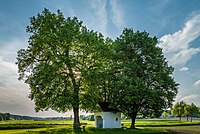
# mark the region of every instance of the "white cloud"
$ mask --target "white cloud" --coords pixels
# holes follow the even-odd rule
[[[188,71],[190,69],[186,67],[183,67],[179,70],[182,71]]]
[[[89,20],[95,22],[95,26],[97,31],[103,33],[103,35],[108,36],[107,31],[107,9],[106,11],[107,0],[89,0],[89,5],[91,6],[93,13],[92,11],[93,16],[93,20]]]
[[[101,33],[105,36],[109,36],[108,33],[107,27],[108,25],[108,15],[107,10],[106,8],[108,4],[108,0],[89,0],[85,1],[82,1],[78,3],[77,7],[74,7],[71,2],[67,1],[58,1],[60,2],[55,1],[51,1],[49,2],[43,1],[43,5],[46,7],[51,7],[49,8],[53,9],[53,12],[56,12],[57,9],[59,9],[64,13],[65,17],[71,17],[76,16],[84,22],[83,24],[87,26],[87,28],[92,29]],[[77,8],[79,5],[83,7],[86,6],[86,8],[80,9]],[[82,4],[84,5],[81,5]]]
[[[183,29],[178,31],[173,34],[164,35],[164,36],[160,38],[160,41],[159,46],[164,49],[163,50],[167,59],[168,60],[169,60],[170,65],[184,65],[196,54],[200,51],[200,48],[191,48],[191,44],[196,38],[200,36],[200,14],[197,14],[194,16],[186,22],[184,27],[183,28]]]
[[[200,48],[189,48],[181,50],[179,52],[172,54],[169,60],[170,65],[184,65],[191,59],[193,55],[197,54],[200,50]]]
[[[178,101],[184,101],[189,104],[193,103],[199,106],[200,106],[200,101],[199,103],[200,97],[200,95],[196,94],[192,94],[192,95],[185,96]]]
[[[124,11],[120,4],[119,5],[119,1],[117,0],[110,0],[111,10],[113,14],[112,19],[112,21],[118,29],[121,29],[124,24]]]
[[[64,114],[58,114],[57,112],[50,110],[47,112],[43,112],[35,113],[34,108],[34,102],[29,99],[28,96],[30,91],[28,85],[24,84],[24,83],[19,81],[18,79],[17,66],[15,63],[16,56],[17,50],[26,46],[28,40],[24,39],[19,39],[15,38],[8,41],[1,41],[0,44],[0,112],[8,112],[13,114],[17,114],[35,116],[41,116],[45,117],[50,116],[64,116]]]
[[[20,49],[25,47],[25,45],[26,47],[28,43],[26,42],[28,42],[26,38],[21,39],[19,38],[15,38],[11,39],[9,41],[5,40],[4,41],[0,41],[0,58],[7,61],[12,61],[14,63],[16,61],[17,51]]]
[[[68,112],[64,114],[60,114],[54,111],[50,110],[46,112],[43,112],[35,113],[34,108],[34,102],[29,99],[28,97],[29,93],[29,89],[28,85],[27,85],[22,82],[18,81],[17,67],[14,63],[2,60],[1,58],[0,61],[0,105],[0,112],[8,112],[14,114],[26,115],[35,116],[47,117],[52,116],[65,116],[65,114],[69,114],[72,112]]]
[[[18,82],[17,76],[18,78],[17,70],[17,66],[13,63],[0,59],[0,69],[1,67],[0,74],[0,82],[1,80],[0,87],[0,102],[1,100],[0,107],[1,111],[0,112],[5,112],[18,113],[19,115],[19,112],[23,113],[22,109],[23,110],[26,109],[30,109],[30,102],[27,97],[29,92],[28,87],[28,86],[19,81]]]
[[[195,82],[194,85],[196,87],[200,87],[200,80],[199,80]]]
[[[198,95],[194,94],[193,95],[189,95],[182,98],[180,99],[183,100],[189,100],[193,99],[198,98]]]

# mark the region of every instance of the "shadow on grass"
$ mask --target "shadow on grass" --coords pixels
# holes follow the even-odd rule
[[[53,127],[56,125],[42,124],[0,124],[0,130],[5,130],[20,129],[29,129],[42,128],[46,128]]]
[[[73,128],[71,127],[66,127],[68,128],[57,129],[53,129],[45,131],[36,132],[32,132],[34,133],[45,134],[43,133],[56,134],[60,134],[64,133],[73,134],[123,134],[121,133],[126,134],[148,134],[146,133],[151,134],[167,134],[169,133],[163,130],[151,129],[147,128],[141,129],[140,128],[134,129],[127,129],[125,130],[120,128],[114,129],[101,129],[93,127],[86,127],[86,131],[84,133],[82,129],[79,130],[81,131],[73,131]]]

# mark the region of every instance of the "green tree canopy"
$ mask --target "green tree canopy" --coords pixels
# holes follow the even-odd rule
[[[152,116],[156,117],[161,116],[162,110],[172,106],[173,100],[177,93],[177,84],[172,77],[173,67],[169,66],[163,54],[161,49],[157,45],[157,37],[149,37],[149,34],[146,32],[135,32],[131,29],[124,29],[122,35],[114,41],[114,53],[112,58],[114,67],[112,69],[116,70],[114,75],[118,78],[113,89],[113,93],[114,99],[112,99],[112,106],[115,107],[131,118],[132,120],[131,128],[135,128],[135,119],[138,112],[139,112],[145,116]]]
[[[79,118],[79,106],[84,104],[81,97],[85,92],[84,89],[84,80],[86,77],[88,69],[91,66],[95,63],[95,59],[99,48],[100,50],[103,43],[104,45],[104,39],[102,35],[93,31],[89,31],[86,27],[82,25],[82,21],[79,21],[76,17],[70,18],[65,19],[62,13],[58,9],[57,13],[51,13],[48,9],[44,9],[42,13],[37,15],[30,18],[30,24],[27,28],[27,32],[31,34],[30,35],[27,48],[19,50],[17,54],[17,61],[19,76],[19,80],[24,80],[29,86],[31,91],[29,96],[35,103],[35,111],[46,110],[50,108],[59,112],[65,112],[69,110],[73,109],[74,115],[74,125],[80,125]]]
[[[174,106],[172,110],[172,113],[177,116],[179,116],[181,122],[181,116],[185,114],[185,107],[188,105],[183,101],[179,102],[177,102]]]
[[[162,114],[162,117],[166,118],[170,116],[169,115],[168,111],[164,111]]]
[[[86,92],[83,95],[83,102],[85,107],[82,109],[86,109],[89,111],[94,111],[101,110],[98,103],[101,102],[111,102],[112,96],[112,90],[115,84],[114,83],[116,80],[114,75],[113,74],[114,69],[112,67],[112,61],[111,57],[113,52],[112,45],[113,41],[111,39],[107,38],[105,41],[105,45],[103,45],[102,44],[101,49],[98,50],[98,54],[96,54],[96,56],[94,64],[91,66],[90,66],[89,70],[85,76],[85,88]]]
[[[185,113],[185,115],[188,115],[186,116],[190,115],[191,117],[191,121],[192,123],[192,118],[195,113],[197,116],[200,111],[198,107],[193,103],[190,104],[192,105],[187,105],[184,107]]]
[[[162,110],[172,106],[173,100],[177,93],[177,84],[172,77],[173,68],[167,64],[164,57],[161,49],[157,45],[157,37],[149,37],[149,34],[146,32],[135,32],[131,29],[124,29],[122,35],[114,41],[107,41],[105,49],[101,59],[104,59],[100,62],[101,67],[97,67],[96,70],[91,71],[88,76],[91,76],[88,78],[94,78],[93,81],[89,80],[90,90],[87,95],[91,97],[91,105],[97,104],[102,101],[111,103],[111,107],[118,110],[122,112],[127,116],[132,118],[132,123],[131,127],[134,128],[135,126],[135,119],[138,112],[145,116],[160,116],[163,111]],[[97,107],[91,107],[93,110]]]
[[[160,116],[162,109],[166,109],[171,106],[174,98],[177,93],[177,84],[172,77],[173,68],[169,65],[164,57],[161,49],[157,45],[157,37],[149,37],[148,32],[135,32],[131,29],[125,29],[120,37],[113,41],[109,38],[105,40],[102,34],[89,30],[75,17],[66,19],[60,11],[56,13],[51,13],[47,8],[42,13],[30,18],[30,26],[27,27],[27,31],[30,35],[27,48],[18,50],[17,61],[19,76],[19,80],[24,80],[29,86],[31,91],[29,96],[35,103],[35,111],[46,110],[50,108],[59,112],[64,112],[73,109],[74,115],[74,125],[80,125],[79,118],[79,108],[92,111],[98,109],[98,102],[102,101],[111,103],[111,106],[121,111],[127,116],[132,117],[132,123],[131,127],[135,128],[135,119],[138,112],[145,116]]]

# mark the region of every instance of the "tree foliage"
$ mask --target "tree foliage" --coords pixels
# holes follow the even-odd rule
[[[83,99],[82,99],[84,104],[82,108],[87,110],[90,111],[96,111],[101,110],[98,103],[101,102],[111,102],[112,96],[112,90],[115,84],[114,83],[116,80],[114,75],[113,74],[114,69],[112,67],[113,62],[112,61],[111,57],[113,52],[112,45],[113,41],[111,39],[107,38],[105,41],[105,42],[101,47],[96,54],[96,56],[95,61],[93,65],[89,67],[89,70],[85,76],[85,90],[86,92],[82,95]]]
[[[166,118],[169,117],[169,112],[168,111],[164,111],[162,114],[162,117]]]
[[[114,75],[118,78],[113,89],[113,93],[114,99],[112,99],[112,105],[121,111],[126,115],[132,118],[132,123],[131,127],[134,128],[135,126],[135,119],[138,112],[142,113],[145,116],[157,117],[161,115],[162,109],[166,109],[172,106],[173,100],[177,93],[177,84],[172,77],[173,68],[169,65],[165,59],[161,49],[157,45],[157,37],[149,37],[149,34],[146,32],[135,32],[131,29],[124,29],[122,35],[114,41],[114,55],[112,59],[114,63],[114,69],[116,73]]]
[[[0,113],[0,121],[3,121],[10,120],[10,113]]]
[[[186,117],[191,116],[191,123],[192,121],[193,114],[194,116],[195,114],[198,115],[200,111],[198,107],[193,103],[190,104],[192,105],[187,105],[184,107],[185,113],[186,116],[188,116]]]
[[[116,108],[121,111],[127,116],[132,117],[132,123],[131,127],[134,128],[135,119],[138,112],[146,116],[160,116],[162,110],[171,106],[174,98],[177,93],[177,84],[172,77],[173,68],[169,65],[164,57],[161,49],[157,45],[157,37],[149,37],[148,32],[135,32],[131,29],[124,29],[122,35],[115,40],[105,39],[102,34],[89,30],[75,17],[66,19],[60,11],[56,13],[52,13],[46,8],[42,13],[30,18],[30,26],[27,27],[27,32],[31,34],[28,43],[28,48],[19,50],[17,57],[17,62],[19,74],[19,80],[24,80],[29,86],[31,90],[29,97],[35,102],[35,107],[36,111],[42,110],[46,110],[50,108],[59,112],[64,112],[73,109],[74,113],[74,125],[80,125],[79,118],[79,108],[91,111],[98,109],[98,102],[102,101],[111,103],[110,106]]]
[[[84,80],[86,77],[89,67],[93,65],[95,61],[95,56],[98,51],[99,47],[104,43],[104,39],[102,35],[93,31],[89,31],[86,27],[82,25],[82,21],[79,21],[76,17],[70,18],[65,19],[62,13],[58,9],[57,14],[51,13],[48,9],[44,9],[42,13],[37,15],[30,18],[30,26],[27,27],[27,32],[31,34],[28,43],[28,48],[19,50],[17,57],[17,61],[19,76],[19,80],[24,80],[29,86],[31,90],[29,97],[35,102],[35,111],[43,110],[47,110],[50,108],[59,112],[65,112],[69,110],[73,109],[74,113],[74,124],[79,126],[79,106],[84,104],[80,95],[84,94]]]
[[[177,102],[174,106],[172,110],[172,113],[177,116],[179,117],[179,118],[181,122],[181,116],[185,114],[185,107],[188,105],[183,101],[179,102]]]
[[[177,93],[177,84],[172,77],[173,68],[167,64],[167,62],[164,57],[161,49],[157,45],[157,37],[149,37],[149,34],[146,32],[135,32],[131,29],[124,29],[123,34],[114,41],[106,42],[106,50],[105,48],[101,63],[101,67],[97,67],[96,70],[91,71],[88,76],[94,76],[92,81],[89,80],[91,91],[87,93],[91,100],[93,106],[99,102],[102,101],[111,103],[110,107],[114,108],[124,113],[128,117],[132,118],[132,123],[131,127],[134,128],[135,119],[138,112],[139,112],[144,116],[151,116],[157,117],[161,115],[162,109],[166,109],[172,106],[173,99]]]

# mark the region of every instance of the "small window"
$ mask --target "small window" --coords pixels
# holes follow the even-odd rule
[[[116,121],[118,121],[118,118],[116,118]]]

